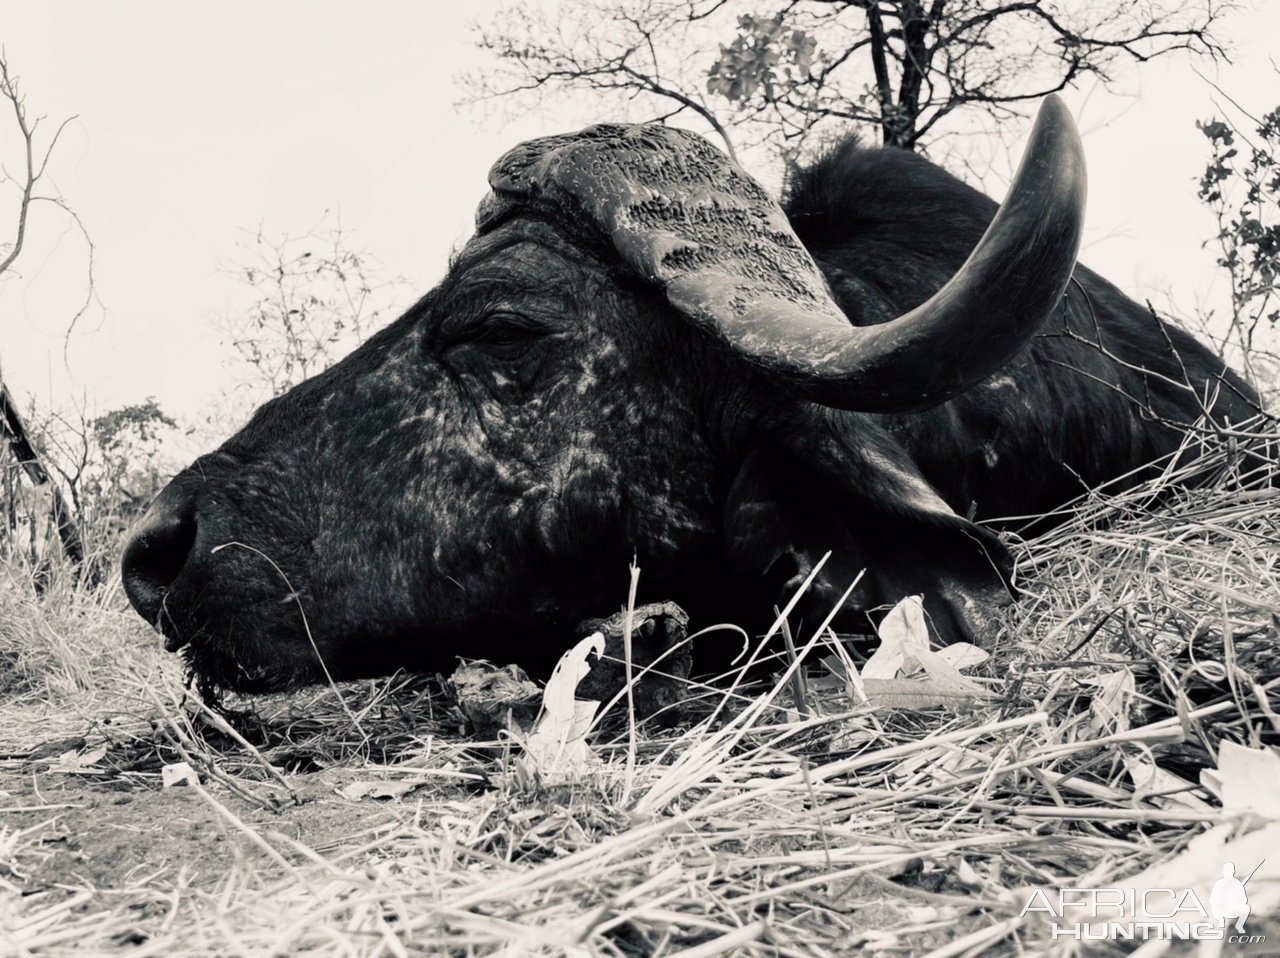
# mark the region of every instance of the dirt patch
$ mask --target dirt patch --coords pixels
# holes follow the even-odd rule
[[[7,870],[27,894],[49,887],[127,888],[145,882],[182,881],[198,888],[215,886],[239,860],[251,859],[256,866],[267,862],[266,852],[220,812],[211,799],[253,830],[273,836],[272,846],[288,860],[301,864],[307,857],[292,846],[295,842],[312,850],[331,849],[360,841],[360,837],[397,822],[395,811],[370,802],[355,803],[341,798],[335,791],[356,776],[348,769],[292,776],[290,780],[302,801],[271,810],[220,790],[216,796],[183,785],[162,789],[128,781],[47,770],[47,763],[7,763],[0,770],[0,821],[9,830],[29,833],[11,862],[0,862],[0,875]]]

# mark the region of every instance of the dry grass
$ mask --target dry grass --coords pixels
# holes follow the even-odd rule
[[[255,955],[566,954],[706,956],[724,954],[833,955],[854,951],[941,956],[1074,953],[1020,913],[1028,887],[1115,881],[1178,854],[1211,826],[1232,819],[1198,782],[1224,741],[1262,748],[1280,741],[1280,535],[1276,491],[1261,481],[1223,482],[1189,493],[1173,491],[1168,476],[1139,490],[1086,502],[1074,519],[1020,549],[1026,596],[1008,615],[1002,639],[977,677],[991,695],[965,711],[872,709],[819,667],[827,633],[794,635],[799,657],[771,687],[689,691],[705,704],[692,722],[669,732],[642,728],[632,743],[622,701],[593,739],[604,764],[572,785],[546,787],[514,761],[517,745],[473,743],[459,734],[457,716],[434,681],[404,677],[252,702],[230,723],[194,702],[116,597],[72,592],[36,601],[20,581],[0,579],[0,653],[15,669],[2,707],[8,781],[48,781],[50,765],[94,759],[70,772],[80,790],[112,786],[165,797],[181,791],[186,812],[213,824],[235,853],[212,875],[190,862],[79,881],[41,871],[64,813],[46,786],[30,819],[0,808],[0,948],[18,954]],[[158,792],[160,767],[182,760],[194,767],[201,783]],[[1204,450],[1196,469],[1238,470],[1231,443]],[[396,798],[349,800],[350,786],[372,781]],[[70,749],[32,747],[68,735],[85,739]],[[292,827],[322,810],[325,828]]]

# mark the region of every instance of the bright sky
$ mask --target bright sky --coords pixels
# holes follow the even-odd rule
[[[608,108],[585,97],[553,113],[532,111],[508,126],[456,106],[456,75],[484,62],[471,45],[468,24],[492,14],[497,0],[460,3],[220,2],[214,6],[137,0],[127,3],[0,0],[4,48],[28,95],[29,110],[50,124],[76,113],[49,170],[60,191],[79,213],[95,241],[98,306],[82,319],[63,363],[64,330],[84,295],[84,244],[51,206],[35,210],[20,275],[0,285],[0,370],[15,392],[66,407],[85,394],[98,412],[154,394],[170,412],[194,419],[228,381],[227,350],[213,324],[243,294],[217,266],[233,259],[244,228],[305,232],[328,209],[340,209],[343,223],[392,272],[408,279],[404,306],[440,278],[450,249],[467,236],[489,165],[514,142],[610,117]],[[1205,163],[1206,142],[1193,123],[1212,115],[1219,95],[1182,59],[1169,59],[1125,75],[1116,95],[1095,88],[1068,96],[1083,129],[1091,174],[1085,262],[1140,298],[1170,292],[1182,312],[1222,301],[1223,289],[1203,242],[1212,232],[1212,219],[1195,198],[1194,182]],[[1280,102],[1280,78],[1269,61],[1280,39],[1280,1],[1264,0],[1227,20],[1220,33],[1233,50],[1233,65],[1195,64],[1256,115]],[[11,172],[19,159],[12,124],[0,117],[0,153]]]

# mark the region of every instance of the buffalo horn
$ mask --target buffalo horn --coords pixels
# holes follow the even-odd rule
[[[596,233],[627,263],[664,291],[669,301],[690,320],[779,383],[811,401],[838,408],[881,412],[921,410],[949,399],[1004,367],[1025,345],[1058,306],[1074,269],[1082,228],[1085,187],[1084,153],[1074,122],[1059,97],[1046,97],[1006,200],[961,269],[925,303],[885,324],[855,328],[836,305],[821,271],[795,234],[780,206],[759,184],[701,136],[657,125],[591,127],[579,133],[530,141],[508,152],[490,172],[491,195],[481,207],[477,221],[482,232],[518,209],[533,209]]]

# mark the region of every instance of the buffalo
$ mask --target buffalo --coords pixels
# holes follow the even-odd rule
[[[209,687],[258,692],[321,680],[447,668],[461,655],[543,667],[563,650],[579,620],[617,607],[633,556],[643,570],[642,598],[673,599],[704,623],[764,616],[831,551],[805,598],[820,616],[863,568],[866,572],[836,624],[866,625],[866,611],[918,592],[942,641],[985,636],[1012,589],[1010,552],[998,534],[1006,517],[1045,514],[1107,481],[1136,482],[1180,454],[1191,426],[1211,430],[1252,418],[1258,398],[1213,352],[1076,263],[1086,191],[1082,144],[1065,106],[1047,99],[1003,206],[911,152],[841,143],[789,176],[781,203],[701,136],[659,125],[603,125],[520,144],[496,162],[473,235],[436,289],[338,364],[262,406],[236,435],[180,473],[158,497],[124,549],[122,576],[129,599]]]

